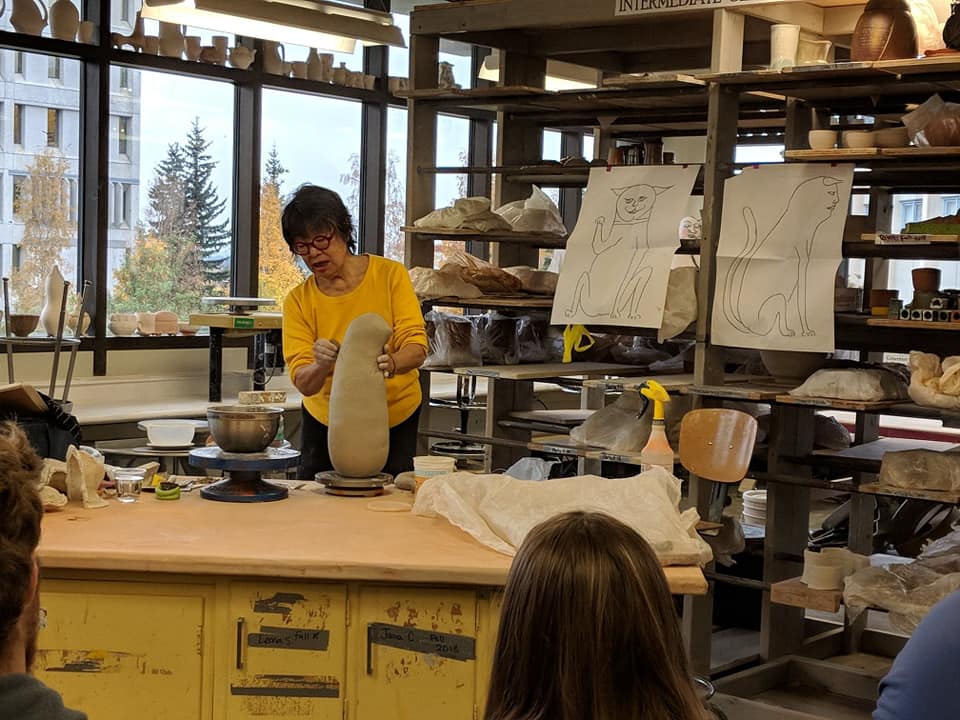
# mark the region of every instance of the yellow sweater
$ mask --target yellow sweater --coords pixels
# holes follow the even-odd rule
[[[319,339],[330,339],[342,343],[346,330],[354,318],[369,312],[380,314],[394,329],[389,345],[391,353],[410,343],[428,347],[423,317],[407,271],[402,264],[379,256],[371,255],[365,276],[356,289],[342,296],[328,296],[320,291],[312,276],[289,292],[283,303],[283,343],[284,357],[292,380],[298,369],[313,362],[312,344]],[[422,402],[418,371],[411,371],[386,380],[390,427],[394,427],[410,417]],[[319,393],[304,398],[304,407],[319,422],[329,425],[329,401],[335,365]]]

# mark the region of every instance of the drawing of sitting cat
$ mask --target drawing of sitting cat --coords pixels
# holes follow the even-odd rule
[[[789,196],[785,208],[771,228],[763,236],[759,234],[755,214],[750,206],[743,207],[742,213],[746,228],[746,242],[743,251],[734,258],[723,279],[721,294],[722,310],[728,322],[743,334],[768,335],[775,329],[784,337],[794,337],[798,325],[802,336],[814,336],[815,332],[810,326],[807,314],[807,272],[818,229],[834,214],[839,203],[840,179],[820,175],[800,183]],[[771,264],[759,260],[785,258],[784,272],[771,272]]]
[[[605,234],[606,217],[596,217],[592,248],[595,256],[588,269],[579,276],[569,307],[564,311],[567,317],[582,314],[591,317],[619,318],[626,309],[630,318],[638,317],[642,295],[652,274],[652,268],[644,264],[649,247],[649,222],[657,196],[670,188],[639,184],[611,190],[617,197],[614,219]],[[622,278],[612,304],[609,299],[608,287],[618,278]],[[626,274],[622,271],[626,264]]]

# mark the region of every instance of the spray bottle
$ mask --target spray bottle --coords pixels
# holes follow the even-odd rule
[[[674,452],[668,441],[665,430],[664,403],[669,402],[670,398],[665,388],[656,381],[647,380],[640,389],[641,394],[654,403],[654,410],[650,436],[639,456],[643,470],[653,465],[662,467],[672,474],[674,470]]]

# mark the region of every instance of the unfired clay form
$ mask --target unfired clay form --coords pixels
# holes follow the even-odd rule
[[[339,474],[346,477],[365,478],[376,476],[384,467],[389,453],[389,424],[385,381],[375,362],[393,331],[382,317],[371,312],[355,318],[348,328],[342,343],[333,377],[330,401],[329,451],[333,466]]]

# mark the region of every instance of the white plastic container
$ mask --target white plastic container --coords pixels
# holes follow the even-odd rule
[[[414,459],[414,473],[417,490],[428,478],[436,476],[451,473],[456,471],[456,459],[451,457],[439,456],[416,456]]]
[[[149,445],[153,447],[184,447],[192,445],[197,425],[191,420],[164,419],[162,420],[148,420],[141,423],[142,427],[146,430]]]

